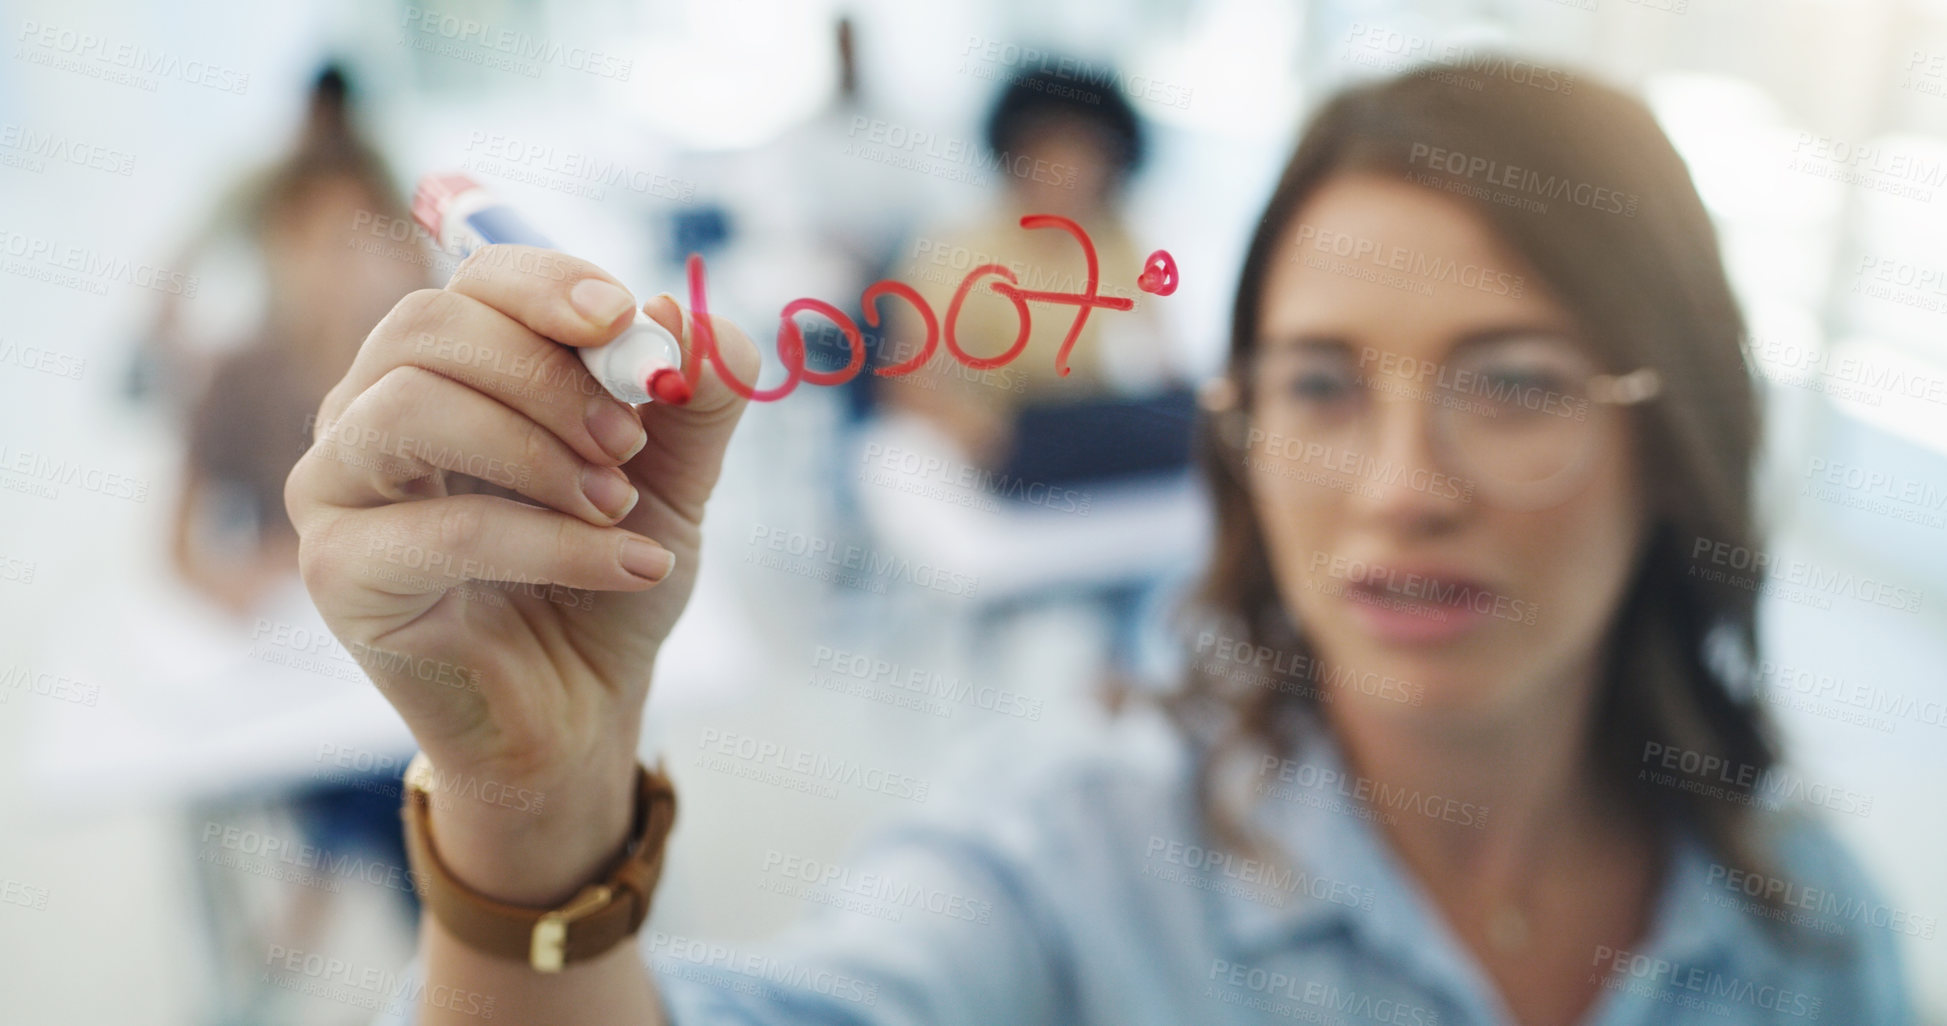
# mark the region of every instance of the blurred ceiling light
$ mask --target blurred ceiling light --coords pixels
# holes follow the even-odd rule
[[[775,0],[681,0],[673,17],[657,20],[657,28],[629,45],[639,56],[632,82],[636,105],[650,126],[682,145],[701,151],[755,147],[815,114],[831,100],[837,81],[835,13],[829,3]]]
[[[1799,221],[1822,221],[1838,214],[1842,190],[1828,179],[1794,173],[1786,166],[1795,134],[1777,103],[1754,83],[1730,76],[1683,72],[1666,72],[1651,76],[1645,84],[1644,95],[1656,118],[1686,162],[1707,209],[1718,218],[1774,220],[1781,217]]]
[[[1133,94],[1129,99],[1145,117],[1176,126],[1242,138],[1285,137],[1294,130],[1302,99],[1297,73],[1303,29],[1301,5],[1272,0],[1229,0],[1192,9],[1193,23],[1178,37],[1159,35],[1133,51],[1122,70],[1126,84],[1155,85],[1159,96],[1170,98],[1158,103]]]
[[[1947,452],[1947,367],[1918,355],[1905,346],[1867,337],[1849,337],[1834,343],[1824,365],[1826,379],[1832,383],[1831,396],[1834,405],[1855,417],[1934,452]]]

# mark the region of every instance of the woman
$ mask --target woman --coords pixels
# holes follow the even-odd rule
[[[301,130],[290,153],[238,186],[216,224],[190,252],[211,248],[228,233],[241,237],[265,277],[265,302],[250,337],[234,349],[212,357],[183,345],[186,328],[174,303],[162,309],[151,356],[165,384],[197,388],[188,412],[182,485],[172,512],[168,554],[178,578],[242,629],[274,622],[295,581],[299,538],[281,503],[284,482],[309,445],[317,405],[356,351],[373,320],[426,279],[416,247],[403,246],[386,253],[360,224],[403,224],[407,215],[380,154],[358,130],[353,88],[341,68],[328,64],[313,81]],[[275,805],[295,818],[304,842],[312,850],[364,852],[393,865],[406,858],[396,826],[397,778],[346,779],[281,790]],[[321,888],[298,887],[267,925],[253,931],[240,922],[223,923],[227,951],[243,951],[238,978],[263,983],[248,952],[274,946],[304,950],[326,935],[344,906]],[[234,875],[201,863],[206,888],[220,900],[235,901]],[[201,809],[210,816],[235,817],[237,809],[223,798]],[[404,916],[415,910],[411,893],[387,892]],[[268,984],[241,1002],[262,999]]]
[[[355,227],[368,222],[404,223],[406,215],[382,158],[357,129],[347,76],[328,65],[313,84],[302,132],[292,153],[242,186],[235,206],[268,282],[261,322],[246,343],[217,357],[203,357],[183,347],[176,304],[164,305],[154,337],[163,377],[179,384],[200,382],[189,410],[184,482],[175,507],[170,542],[171,563],[182,580],[233,617],[247,622],[279,587],[288,585],[298,542],[279,505],[282,483],[307,446],[316,403],[352,356],[373,319],[426,279],[416,250],[400,247],[399,256],[383,255]]]
[[[1221,516],[1217,552],[1192,625],[1198,671],[1166,731],[1139,722],[974,817],[939,816],[901,831],[838,886],[897,915],[833,915],[760,954],[656,933],[570,951],[565,972],[538,972],[467,913],[489,898],[511,916],[567,907],[534,932],[541,953],[567,921],[607,905],[586,883],[615,879],[624,905],[652,887],[667,805],[629,796],[640,711],[657,648],[693,583],[698,521],[738,407],[714,380],[690,408],[642,410],[459,386],[411,351],[411,334],[429,329],[573,367],[546,339],[589,345],[616,332],[630,300],[598,269],[564,281],[519,279],[500,261],[396,307],[322,411],[370,429],[443,433],[516,454],[534,423],[548,430],[527,496],[553,511],[446,491],[439,472],[409,482],[350,472],[312,451],[289,483],[308,583],[340,636],[383,654],[370,665],[440,773],[522,785],[548,794],[545,817],[513,816],[479,801],[435,806],[414,869],[473,892],[424,922],[425,1022],[458,1021],[462,995],[522,1022],[1146,1023],[1299,1021],[1417,1023],[1904,1022],[1909,1015],[1889,934],[1858,923],[1800,929],[1742,885],[1753,878],[1875,902],[1854,865],[1810,818],[1766,809],[1773,752],[1748,687],[1754,595],[1706,584],[1695,542],[1748,544],[1755,399],[1737,347],[1740,327],[1707,219],[1679,159],[1639,103],[1586,84],[1565,95],[1445,68],[1357,89],[1332,101],[1309,127],[1251,243],[1237,296],[1230,375],[1210,392],[1207,461]],[[433,548],[520,582],[538,577],[601,593],[589,611],[483,585],[403,595],[382,554],[397,546]],[[480,667],[477,691],[432,687],[400,669],[447,662]],[[742,374],[756,363],[747,339],[716,323]],[[1736,782],[1689,787],[1705,758]],[[662,298],[645,309],[677,328],[682,313]]]
[[[1169,369],[1154,313],[1133,283],[1142,270],[1142,255],[1123,223],[1125,187],[1143,163],[1144,133],[1136,113],[1114,85],[1046,71],[1017,74],[1002,90],[987,121],[985,141],[998,166],[996,201],[970,222],[929,227],[896,277],[912,284],[936,311],[946,311],[970,267],[990,263],[1005,266],[1026,289],[1080,289],[1086,267],[1073,238],[1060,231],[1024,231],[1019,220],[1027,214],[1055,214],[1087,226],[1098,256],[1102,295],[1137,301],[1135,308],[1117,317],[1090,319],[1069,350],[1067,375],[1056,373],[1056,358],[1068,330],[1068,318],[1045,316],[1032,320],[1021,356],[1005,367],[977,374],[951,362],[878,382],[892,409],[921,418],[953,441],[966,458],[990,470],[1003,471],[1010,451],[1024,444],[1045,448],[1077,448],[1074,437],[1020,439],[1019,413],[1031,404],[1076,404],[1105,397],[1151,394],[1168,384]],[[955,332],[967,351],[1001,353],[1012,345],[1020,322],[1013,305],[996,295],[973,294],[961,305]],[[926,333],[923,324],[900,307],[891,337],[904,342],[881,357],[888,366],[913,354]],[[1116,425],[1095,424],[1084,409],[1068,431],[1113,435]],[[1106,469],[1092,466],[1087,446],[1080,446],[1078,476]]]

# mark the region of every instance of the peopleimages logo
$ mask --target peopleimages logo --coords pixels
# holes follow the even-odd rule
[[[1870,816],[1874,803],[1873,796],[1828,783],[1812,781],[1783,767],[1763,768],[1712,754],[1647,740],[1644,745],[1638,779],[1724,801],[1778,810],[1788,802],[1799,801],[1851,815]]]
[[[1381,488],[1402,484],[1414,491],[1471,503],[1475,489],[1475,482],[1416,465],[1385,460],[1351,449],[1252,427],[1247,431],[1245,465],[1255,471],[1352,494],[1377,498]]]
[[[315,998],[325,998],[368,1011],[399,1015],[424,1004],[486,1020],[494,1019],[495,997],[442,984],[428,985],[421,976],[378,966],[362,965],[334,956],[272,944],[265,950],[263,982]]]
[[[1638,993],[1668,1001],[1676,997],[1679,1004],[1701,1003],[1715,997],[1810,1020],[1817,1020],[1822,1009],[1822,999],[1769,982],[1757,982],[1727,975],[1702,966],[1667,960],[1601,945],[1597,947],[1591,965],[1603,969],[1591,980],[1609,989],[1625,989],[1632,982],[1647,985],[1654,989]]]
[[[693,199],[697,183],[648,169],[635,167],[625,161],[556,146],[552,143],[475,129],[468,134],[466,167],[474,171],[598,200],[605,198],[607,188],[618,188],[657,198],[687,203]]]
[[[1327,665],[1315,658],[1211,631],[1200,631],[1194,645],[1196,655],[1213,657],[1215,662],[1260,673],[1260,678],[1245,677],[1246,682],[1275,685],[1279,680],[1321,683],[1329,687],[1356,691],[1364,695],[1415,705],[1423,703],[1424,689],[1420,685],[1371,670],[1359,670],[1345,664]]]
[[[804,965],[764,953],[740,951],[735,945],[700,940],[657,930],[647,930],[646,954],[657,958],[657,974],[691,979],[717,986],[781,997],[785,993],[810,991],[824,996],[870,1007],[877,1005],[877,985],[827,968]],[[717,973],[733,974],[742,980],[726,980]]]
[[[1687,577],[1768,593],[1778,592],[1781,586],[1792,590],[1781,592],[1781,597],[1792,598],[1795,594],[1811,599],[1822,608],[1830,608],[1829,596],[1849,597],[1862,602],[1911,613],[1921,610],[1925,591],[1829,568],[1800,559],[1778,560],[1770,553],[1700,536],[1694,540]]]
[[[0,902],[37,910],[45,910],[51,892],[46,888],[33,885],[11,878],[0,881]]]
[[[1048,510],[1087,516],[1092,502],[1091,493],[1033,481],[940,456],[870,441],[865,448],[860,462],[922,484],[932,483],[958,490],[925,495],[949,501],[960,495],[1003,498],[1017,503],[1042,507]],[[861,479],[885,485],[878,477],[861,475]]]
[[[1549,200],[1560,200],[1592,210],[1635,217],[1639,197],[1606,187],[1511,164],[1489,158],[1415,142],[1409,150],[1409,164],[1509,190],[1515,194]],[[1541,203],[1538,212],[1545,212],[1547,206]]]
[[[855,115],[848,132],[847,155],[867,157],[882,163],[900,164],[922,172],[934,168],[966,168],[972,176],[947,174],[941,177],[967,177],[971,184],[986,184],[977,172],[999,173],[1025,180],[1068,188],[1074,185],[1079,170],[1074,166],[1050,162],[1024,154],[992,152],[968,140],[905,127],[901,124]],[[895,154],[911,156],[915,162],[904,162],[887,158]],[[877,155],[862,145],[882,147]],[[863,133],[863,145],[858,140]]]
[[[47,162],[79,168],[87,168],[114,175],[129,176],[133,174],[136,157],[131,154],[55,132],[37,130],[18,123],[0,123],[0,164],[7,164],[38,173],[45,170]]]
[[[0,670],[0,704],[7,703],[12,692],[18,691],[92,707],[98,704],[101,690],[99,684],[86,682],[50,671],[36,672],[26,665],[15,665]]]
[[[1343,44],[1343,58],[1363,67],[1396,72],[1424,64],[1446,69],[1434,73],[1434,77],[1447,84],[1479,92],[1483,86],[1473,78],[1500,78],[1510,83],[1564,96],[1573,93],[1577,78],[1571,73],[1491,51],[1453,43],[1437,43],[1431,38],[1378,25],[1354,22]]]
[[[1891,732],[1894,728],[1879,717],[1909,721],[1936,728],[1947,728],[1947,699],[1927,697],[1917,699],[1876,681],[1854,681],[1835,675],[1766,659],[1758,662],[1757,684],[1774,704],[1791,704],[1795,707]]]
[[[820,644],[815,650],[811,666],[828,674],[815,673],[811,681],[830,690],[854,690],[833,686],[847,679],[865,687],[857,689],[863,697],[874,697],[871,688],[880,687],[911,694],[922,701],[916,703],[930,710],[935,707],[925,699],[937,700],[949,718],[954,705],[971,705],[983,711],[1030,721],[1040,721],[1044,711],[1044,701],[1024,694],[948,676],[918,667],[903,666],[897,662]]]
[[[1457,825],[1473,827],[1484,827],[1489,810],[1484,806],[1435,793],[1426,793],[1414,788],[1392,786],[1368,778],[1273,755],[1262,755],[1259,769],[1260,793],[1271,793],[1277,797],[1292,797],[1289,789],[1271,790],[1265,786],[1273,776],[1277,782],[1347,799],[1361,806],[1378,810],[1399,810]]]
[[[1370,264],[1373,268],[1395,272],[1429,282],[1453,285],[1494,295],[1522,297],[1525,286],[1523,276],[1487,266],[1460,262],[1452,258],[1331,229],[1322,229],[1310,223],[1300,223],[1297,240],[1301,247],[1307,243],[1317,252],[1342,258],[1355,264]],[[1419,294],[1432,295],[1430,286]]]
[[[1304,1021],[1336,1023],[1346,1021],[1389,1024],[1393,1026],[1437,1026],[1442,1021],[1438,1011],[1315,981],[1303,981],[1289,975],[1216,958],[1206,976],[1206,981],[1222,981],[1228,988],[1222,992],[1206,987],[1206,995],[1228,1004],[1239,1005]]]
[[[777,773],[787,774],[806,784],[819,785],[816,791],[826,798],[835,796],[835,787],[841,785],[925,804],[930,795],[931,781],[917,777],[758,738],[710,728],[699,737],[699,765],[764,782],[778,782]]]
[[[894,580],[955,597],[973,597],[980,582],[977,577],[938,568],[928,563],[916,563],[904,556],[876,552],[854,544],[839,544],[830,538],[758,524],[754,525],[746,560],[794,573],[875,592],[884,591],[885,581]],[[803,560],[810,564],[755,558],[763,555],[759,546]]]
[[[1034,73],[1084,84],[1089,90],[1034,81],[1030,87],[1059,98],[1071,98],[1093,103],[1098,99],[1088,90],[1115,91],[1139,100],[1179,109],[1187,109],[1195,91],[1190,87],[1149,76],[1123,73],[1113,66],[1096,64],[1084,59],[1050,53],[1034,47],[970,34],[963,48],[962,73],[985,79],[1019,76]],[[1005,74],[1000,69],[1014,69]]]
[[[904,910],[921,910],[948,918],[984,925],[991,921],[993,904],[991,900],[920,885],[880,872],[861,872],[846,866],[789,853],[769,848],[762,863],[763,871],[786,882],[810,885],[796,892],[799,897],[899,922]]]
[[[1760,900],[1741,904],[1747,911],[1773,918],[1782,918],[1782,909],[1764,907],[1764,901],[1806,914],[1790,916],[1794,924],[1815,927],[1837,927],[1841,922],[1860,923],[1931,941],[1937,932],[1937,918],[1931,915],[1918,914],[1855,896],[1846,896],[1828,889],[1713,863],[1707,875],[1707,882],[1724,890]]]
[[[493,65],[502,70],[514,70],[531,77],[538,75],[538,65],[551,65],[618,81],[629,81],[633,71],[633,57],[564,43],[553,39],[420,7],[408,5],[402,11],[401,27],[412,35],[401,41],[424,49],[423,44],[436,40],[458,45],[476,47],[505,59]],[[462,51],[442,54],[467,59]]]
[[[1358,364],[1362,380],[1377,373],[1388,378],[1405,378],[1449,394],[1484,397],[1494,406],[1482,408],[1482,413],[1517,406],[1527,411],[1582,422],[1588,418],[1590,400],[1533,385],[1526,386],[1499,376],[1367,346],[1362,348]]]
[[[1226,850],[1152,835],[1147,839],[1142,876],[1230,894],[1282,907],[1294,895],[1301,893],[1314,900],[1365,910],[1373,908],[1375,892],[1370,888],[1311,874],[1300,869],[1265,860],[1243,857]]]
[[[18,35],[14,58],[24,63],[45,66],[151,92],[157,91],[159,79],[172,79],[222,92],[240,95],[247,91],[251,79],[248,73],[142,45],[71,28],[25,20]]]
[[[80,380],[88,364],[87,357],[79,357],[32,344],[24,346],[0,337],[0,364],[11,364],[26,369],[70,380]]]
[[[1391,595],[1400,595],[1415,602],[1436,606],[1464,606],[1477,612],[1524,625],[1535,625],[1538,617],[1538,607],[1535,603],[1498,594],[1486,590],[1429,577],[1413,572],[1403,572],[1320,552],[1315,553],[1310,563],[1311,572],[1353,585],[1375,587]]]
[[[0,444],[0,488],[58,500],[60,485],[72,485],[101,496],[137,502],[145,502],[151,489],[148,481],[105,470],[99,467],[64,458],[60,458]]]
[[[7,258],[0,266],[9,273],[96,295],[106,295],[108,283],[120,283],[186,298],[197,296],[201,280],[196,276],[112,255],[66,241],[0,228],[0,254]]]
[[[311,872],[317,880],[346,879],[359,880],[377,887],[409,892],[415,889],[415,873],[409,867],[368,859],[362,854],[344,854],[327,847],[289,840],[276,835],[208,820],[201,833],[203,849],[198,861],[219,862],[219,850],[260,859],[259,867],[281,867]],[[227,867],[248,870],[250,863],[238,863]]]

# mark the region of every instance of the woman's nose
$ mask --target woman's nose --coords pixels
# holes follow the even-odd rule
[[[1472,490],[1446,464],[1437,433],[1437,407],[1424,389],[1409,384],[1390,395],[1376,395],[1367,415],[1371,418],[1365,433],[1371,469],[1367,476],[1372,487],[1355,490],[1354,500],[1362,512],[1393,527],[1423,531],[1443,528],[1458,520],[1470,505]]]

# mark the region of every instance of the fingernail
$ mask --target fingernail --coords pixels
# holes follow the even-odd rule
[[[675,557],[671,552],[651,542],[635,538],[625,538],[621,544],[619,557],[621,564],[628,572],[650,581],[660,581],[672,571]]]
[[[647,437],[639,419],[633,412],[621,406],[604,394],[590,398],[586,415],[586,425],[591,435],[602,449],[618,460],[625,462],[635,456],[646,443]]]
[[[686,315],[680,302],[669,292],[665,291],[659,293],[651,299],[650,304],[660,300],[666,300],[671,308],[676,312],[678,324],[675,330],[680,336],[685,323],[684,319]],[[657,318],[658,325],[664,323],[661,319]]]
[[[607,327],[635,307],[630,293],[615,285],[601,279],[587,278],[574,285],[569,296],[572,305],[585,318],[599,327]]]
[[[640,497],[637,490],[619,469],[590,466],[584,467],[581,477],[581,489],[590,502],[612,519],[619,521],[631,511]]]

